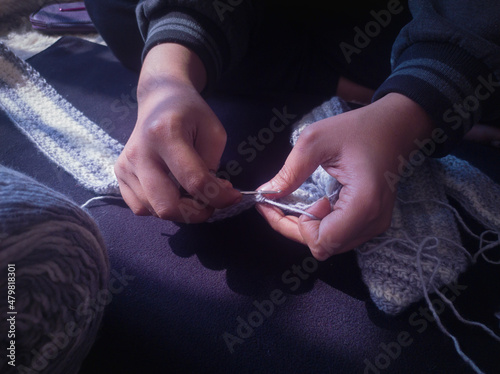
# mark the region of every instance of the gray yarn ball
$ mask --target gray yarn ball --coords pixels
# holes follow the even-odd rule
[[[22,372],[33,373],[77,373],[95,339],[101,320],[105,303],[99,302],[99,298],[106,294],[108,286],[109,264],[103,240],[95,223],[87,213],[63,195],[54,191],[24,175],[4,167],[0,167],[0,339],[7,347],[7,358],[4,349],[0,359],[0,373]],[[8,290],[15,299],[8,299]]]

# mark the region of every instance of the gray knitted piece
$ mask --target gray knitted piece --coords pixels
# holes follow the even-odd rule
[[[428,159],[408,178],[400,182],[398,190],[398,200],[394,208],[391,226],[386,232],[355,249],[363,280],[368,287],[372,300],[380,310],[392,315],[398,314],[414,302],[421,300],[426,292],[436,290],[447,284],[456,282],[459,275],[464,272],[472,260],[462,245],[454,209],[450,207],[447,195],[451,196],[479,222],[487,229],[500,233],[500,187],[477,169],[467,163],[452,156],[439,159]],[[333,207],[341,188],[340,184],[321,167],[312,174],[297,191],[277,202],[296,208],[305,209],[324,196],[328,196]],[[335,97],[316,108],[297,123],[291,138],[292,144],[296,142],[301,132],[312,123],[348,110],[347,105],[340,99]]]

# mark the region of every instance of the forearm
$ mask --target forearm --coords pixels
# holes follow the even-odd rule
[[[182,45],[174,43],[164,43],[156,46],[150,50],[145,59],[142,68],[139,83],[139,88],[156,88],[164,82],[169,80],[192,86],[200,93],[205,87],[207,82],[207,73],[203,63],[199,57],[192,51]],[[138,96],[144,95],[144,92],[138,92]]]
[[[163,43],[172,43],[181,44],[197,54],[205,66],[207,77],[207,89],[213,87],[219,79],[220,75],[232,65],[237,64],[246,52],[251,32],[255,23],[255,14],[250,0],[241,0],[221,8],[219,2],[175,0],[146,0],[139,3],[136,11],[139,28],[145,42],[143,58],[156,46]]]

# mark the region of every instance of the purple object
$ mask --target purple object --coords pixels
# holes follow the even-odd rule
[[[30,16],[30,20],[34,29],[48,33],[93,33],[98,32],[91,20],[83,2],[74,2],[76,3],[52,4],[44,7]]]

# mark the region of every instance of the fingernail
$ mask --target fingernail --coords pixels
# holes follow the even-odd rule
[[[275,189],[272,183],[268,182],[258,188],[258,191],[264,190],[265,191],[277,191],[277,189]],[[280,190],[279,192],[281,192]]]

